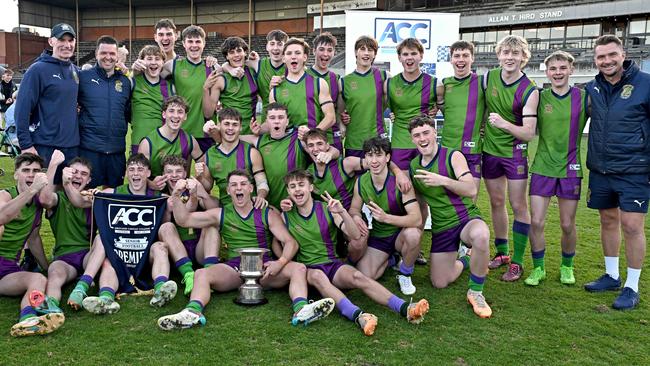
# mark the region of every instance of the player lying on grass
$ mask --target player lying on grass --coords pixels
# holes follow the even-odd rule
[[[223,242],[227,244],[226,262],[196,271],[194,286],[189,302],[181,312],[162,317],[158,321],[159,327],[164,330],[187,328],[205,324],[206,320],[203,314],[204,308],[210,301],[211,289],[221,292],[227,292],[238,288],[243,282],[239,274],[240,257],[237,249],[256,247],[270,250],[272,236],[283,243],[283,249],[276,261],[272,259],[270,253],[264,254],[264,275],[260,280],[260,284],[265,287],[278,288],[289,286],[289,295],[292,301],[293,325],[303,321],[306,325],[328,315],[334,307],[334,300],[327,298],[311,303],[307,302],[307,283],[305,265],[292,261],[299,246],[283,224],[279,214],[270,208],[258,209],[254,207],[251,197],[253,190],[252,178],[246,171],[236,170],[229,174],[227,192],[231,197],[232,203],[203,212],[189,212],[180,201],[181,192],[187,188],[191,191],[196,189],[194,182],[181,180],[177,182],[172,195],[174,216],[178,224],[186,227],[201,228],[218,226]]]

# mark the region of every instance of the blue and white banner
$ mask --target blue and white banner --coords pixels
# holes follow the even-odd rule
[[[140,290],[151,289],[151,282],[149,273],[143,273],[143,269],[147,267],[150,246],[157,240],[159,228],[166,208],[167,197],[158,197],[97,193],[95,197],[93,208],[94,216],[106,255],[116,272],[119,280],[119,292],[127,293],[135,291],[135,286]],[[143,281],[142,276],[149,279]]]

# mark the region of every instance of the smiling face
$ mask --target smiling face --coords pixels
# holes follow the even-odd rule
[[[451,63],[454,70],[454,76],[461,78],[465,77],[471,73],[471,69],[474,59],[471,51],[467,49],[456,49],[452,52],[451,59]]]
[[[385,152],[382,150],[373,150],[365,152],[365,159],[369,167],[371,174],[376,175],[382,174],[387,168],[388,164],[390,160],[390,154]]]
[[[162,27],[157,29],[154,35],[155,41],[161,49],[165,54],[169,54],[173,52],[175,43],[177,38],[176,33],[172,28]]]
[[[245,50],[241,47],[237,47],[229,50],[227,54],[226,58],[229,64],[233,67],[243,67],[247,56]]]
[[[404,47],[398,55],[399,61],[402,65],[405,73],[413,74],[419,72],[419,66],[423,56],[417,49],[408,47]]]
[[[241,122],[238,120],[229,118],[225,118],[220,121],[221,129],[221,134],[223,142],[232,143],[236,142],[239,138],[241,131]]]
[[[285,48],[283,60],[289,72],[293,74],[297,74],[304,70],[304,66],[307,61],[308,57],[304,50],[304,46],[297,44],[292,44]]]
[[[329,147],[328,142],[319,137],[309,137],[306,142],[306,149],[309,154],[312,158],[313,161],[317,161],[316,157],[317,157],[319,153],[328,151]]]
[[[163,118],[165,121],[165,125],[175,132],[179,131],[183,123],[187,118],[185,109],[182,105],[171,102],[167,107],[162,113]]]
[[[96,54],[97,63],[101,68],[107,72],[111,72],[113,71],[118,60],[118,48],[116,44],[108,44],[102,43],[97,47]]]
[[[183,45],[185,49],[188,59],[193,62],[196,63],[200,62],[203,52],[205,46],[205,42],[203,38],[194,36],[187,36],[183,41]]]
[[[91,179],[91,172],[89,168],[85,165],[77,162],[70,166],[73,170],[71,179],[71,183],[73,187],[80,191],[84,189]]]
[[[366,69],[371,67],[374,60],[376,56],[375,50],[364,45],[363,45],[355,51],[356,63],[358,67]]]
[[[38,162],[34,162],[30,163],[25,162],[19,166],[14,173],[14,178],[16,182],[19,192],[24,192],[32,184],[34,180],[34,176],[42,171],[42,167]]]
[[[570,62],[565,60],[559,60],[555,59],[549,61],[545,73],[547,77],[551,82],[552,86],[557,89],[566,87],[569,83],[569,78],[572,73],[574,69]]]
[[[524,61],[524,53],[522,49],[518,48],[514,48],[507,46],[503,46],[498,54],[499,63],[503,70],[509,73],[514,73],[519,72]]]
[[[150,169],[140,164],[136,163],[128,164],[126,171],[126,175],[129,187],[132,192],[136,192],[146,190],[147,180],[150,175]]]
[[[437,134],[436,130],[431,126],[425,123],[425,125],[416,127],[411,130],[411,137],[412,141],[416,146],[420,154],[424,156],[432,156],[437,145],[437,139],[436,141]]]
[[[287,190],[289,197],[297,207],[302,207],[310,202],[311,198],[311,193],[315,187],[310,183],[308,179],[304,178],[291,179],[287,184]]]
[[[163,168],[163,174],[168,178],[167,183],[171,191],[175,186],[176,182],[187,177],[187,173],[186,169],[182,165],[178,165],[166,164]]]
[[[271,110],[268,110],[267,113],[266,123],[268,123],[271,137],[276,138],[280,138],[285,135],[287,125],[289,121],[288,120],[286,111],[279,109],[275,109]]]
[[[143,60],[147,66],[146,65],[145,71],[146,75],[153,78],[157,78],[160,74],[164,63],[164,60],[160,56],[156,55],[146,55]]]
[[[266,43],[266,49],[268,53],[271,60],[277,64],[282,62],[283,56],[282,51],[284,47],[284,41],[272,39]]]
[[[331,44],[320,43],[314,50],[315,59],[315,63],[318,67],[320,69],[324,70],[328,69],[331,62],[335,54],[335,47]]]
[[[51,47],[53,51],[52,56],[57,59],[67,61],[73,56],[75,48],[75,38],[68,34],[64,34],[61,38],[51,37],[49,38],[48,42]]]
[[[231,197],[233,204],[237,207],[242,208],[250,204],[251,204],[251,195],[253,191],[253,184],[249,181],[247,177],[239,175],[231,175],[228,181],[227,190],[228,195]]]
[[[594,57],[595,63],[599,71],[606,77],[610,78],[622,75],[623,71],[623,63],[625,59],[625,53],[621,47],[614,42],[603,45],[600,45],[595,48],[595,53]]]

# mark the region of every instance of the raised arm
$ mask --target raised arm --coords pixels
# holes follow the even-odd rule
[[[402,202],[406,211],[406,215],[395,215],[387,213],[379,206],[373,202],[366,203],[374,219],[384,223],[399,227],[417,227],[421,224],[422,219],[413,188],[411,190],[402,194]]]
[[[187,188],[187,180],[179,180],[176,184],[172,196],[173,212],[176,223],[182,227],[195,228],[205,228],[211,226],[220,226],[221,208],[216,208],[205,211],[193,212],[189,212],[186,206],[181,199],[181,195]]]
[[[218,103],[220,98],[220,94],[223,90],[225,85],[225,78],[221,75],[211,74],[206,80],[203,86],[203,93],[202,106],[203,114],[205,118],[212,118],[215,112]]]
[[[351,215],[347,212],[339,200],[333,199],[327,191],[320,197],[325,201],[337,227],[339,227],[348,238],[354,240],[358,240],[361,236],[361,232]]]
[[[327,82],[323,79],[319,78],[319,85],[320,89],[319,94],[319,101],[321,109],[323,113],[323,117],[317,127],[324,131],[330,130],[336,121],[334,103],[332,100]]]
[[[47,171],[48,184],[40,190],[39,196],[39,200],[42,206],[47,209],[50,209],[54,207],[58,204],[58,196],[55,191],[54,178],[59,165],[65,161],[65,156],[61,151],[57,149],[52,154],[49,165]]]
[[[26,205],[47,185],[48,179],[45,173],[37,173],[34,177],[32,184],[24,191],[19,193],[16,197],[12,199],[9,193],[5,191],[0,191],[0,211],[3,215],[0,215],[0,225],[5,225],[17,217],[22,209]]]

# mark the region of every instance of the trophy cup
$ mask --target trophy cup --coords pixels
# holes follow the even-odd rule
[[[239,296],[233,301],[239,305],[249,306],[266,304],[268,301],[264,296],[262,287],[258,282],[263,275],[263,256],[269,249],[257,248],[236,249],[240,256],[240,263],[239,270],[240,276],[244,282],[239,288]]]

